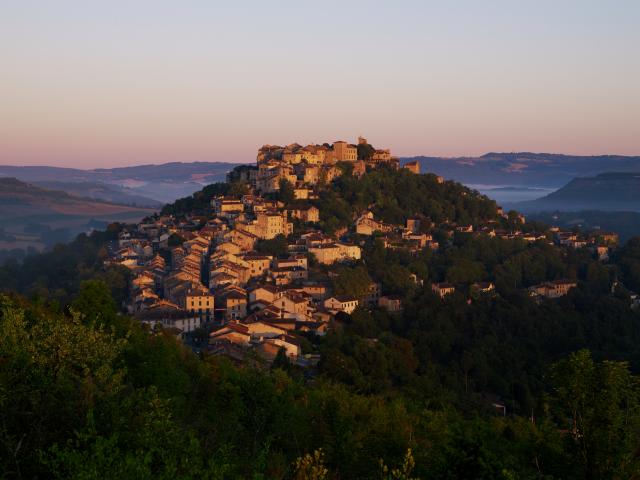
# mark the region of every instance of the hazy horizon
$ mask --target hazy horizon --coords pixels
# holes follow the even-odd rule
[[[640,3],[632,1],[586,1],[402,2],[328,1],[321,4],[286,1],[264,3],[255,1],[221,2],[112,2],[103,5],[67,0],[45,4],[29,0],[4,2],[0,28],[0,58],[4,59],[0,88],[0,164],[58,166],[89,169],[184,161],[247,163],[255,161],[256,149],[263,144],[313,143],[366,136],[375,146],[389,148],[398,156],[478,156],[488,152],[544,152],[574,155],[640,155],[640,63],[635,59],[634,46],[640,44]]]
[[[94,167],[77,166],[60,164],[56,165],[52,164],[36,163],[32,164],[0,163],[0,166],[9,167],[52,168],[64,168],[86,170],[94,170],[132,167],[153,166],[159,166],[174,163],[192,164],[197,163],[227,163],[232,165],[255,164],[255,158],[245,161],[204,160],[180,160],[161,162],[129,163],[122,165],[114,164],[110,166],[108,164]],[[549,154],[554,155],[577,156],[591,157],[608,156],[640,157],[640,155],[607,153],[599,154],[575,154],[563,152],[532,152],[528,151],[508,152],[504,152],[493,150],[476,155],[452,156],[442,156],[427,154],[421,154],[402,156],[399,158],[434,158],[449,159],[453,160],[461,158],[478,158],[490,153],[502,154],[529,153],[539,155],[545,155]]]
[[[220,160],[190,160],[180,161],[182,160],[160,162],[131,163],[123,165],[108,165],[92,167],[46,164],[22,164],[0,163],[0,167],[4,167],[57,168],[64,168],[86,170],[94,170],[132,167],[155,166],[159,166],[174,163],[194,164],[195,163],[227,163],[232,165],[255,164],[255,158],[245,161],[239,161],[235,162]],[[529,151],[507,152],[493,150],[476,155],[452,156],[441,156],[426,154],[421,154],[402,156],[399,158],[420,158],[418,157],[449,159],[453,160],[461,158],[477,158],[490,153],[502,154],[527,153],[539,155],[545,155],[549,154],[554,155],[577,156],[591,157],[608,156],[640,157],[640,154],[636,155],[632,154],[624,155],[612,153],[594,154],[575,154],[563,152],[533,152]],[[490,185],[484,185],[485,189],[491,187]]]

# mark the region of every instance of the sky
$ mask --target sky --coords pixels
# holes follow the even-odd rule
[[[0,0],[0,164],[65,166],[87,168],[184,161],[252,162],[261,144],[320,143],[365,136],[377,148],[390,148],[396,155],[472,156],[490,152],[526,151],[577,154],[640,154],[640,0],[540,0],[358,1],[140,0],[82,1]]]

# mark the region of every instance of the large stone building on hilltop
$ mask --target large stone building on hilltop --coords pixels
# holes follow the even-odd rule
[[[281,182],[285,180],[292,184],[297,191],[306,187],[313,187],[321,183],[329,182],[340,173],[335,166],[335,162],[348,162],[356,164],[355,173],[358,177],[363,174],[367,167],[374,168],[382,164],[389,165],[397,169],[399,164],[398,159],[392,156],[389,149],[373,149],[364,137],[358,137],[358,146],[341,140],[336,141],[332,144],[312,145],[302,146],[294,142],[284,147],[273,145],[265,145],[259,149],[257,156],[257,170],[254,177],[247,175],[241,178],[249,178],[259,192],[264,193],[271,193],[279,190]],[[371,153],[368,157],[359,159],[359,149],[360,145],[368,145]]]
[[[355,162],[358,158],[358,154],[356,146],[343,141],[336,141],[333,145],[337,162],[338,161],[346,161]]]

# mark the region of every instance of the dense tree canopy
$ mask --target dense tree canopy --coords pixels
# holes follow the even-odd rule
[[[318,205],[324,226],[336,228],[350,225],[355,215],[371,208],[377,218],[389,223],[403,224],[409,216],[418,214],[425,215],[437,223],[449,220],[462,224],[477,223],[482,220],[495,219],[497,208],[495,202],[455,182],[438,183],[435,175],[416,175],[405,170],[395,171],[385,168],[380,168],[368,173],[359,179],[350,175],[342,175],[335,180],[331,188],[323,191]]]
[[[5,478],[53,477],[58,478],[306,478],[305,473],[323,471],[326,478],[405,478],[391,475],[393,471],[425,479],[474,478],[488,479],[537,478],[631,478],[640,467],[635,451],[638,440],[638,383],[624,362],[596,362],[584,351],[569,356],[550,369],[543,409],[532,424],[526,417],[475,412],[463,415],[451,408],[450,399],[434,382],[434,371],[415,381],[419,362],[408,341],[384,334],[375,345],[351,334],[332,334],[327,344],[349,344],[350,355],[328,352],[325,363],[343,364],[345,377],[331,382],[324,378],[307,385],[289,364],[269,371],[234,367],[219,357],[198,358],[165,333],[151,334],[123,317],[114,317],[111,324],[101,324],[86,316],[4,297],[0,299],[0,460]],[[112,305],[86,304],[86,294],[99,292],[100,284],[86,284],[75,303],[78,310],[89,307],[94,317],[108,318]],[[386,396],[390,383],[403,387],[405,394]],[[477,369],[478,354],[469,354],[466,368]],[[361,376],[353,378],[349,363],[361,364]]]
[[[110,241],[116,240],[121,226],[113,223],[105,232],[95,231],[89,235],[81,234],[70,244],[58,244],[50,251],[25,257],[20,263],[14,259],[10,259],[0,266],[0,291],[14,291],[43,298],[55,299],[64,304],[68,303],[72,295],[76,294],[84,280],[99,278],[108,284],[117,303],[121,304],[128,292],[129,270],[123,267],[114,267],[104,268],[103,262],[107,255],[107,249]]]

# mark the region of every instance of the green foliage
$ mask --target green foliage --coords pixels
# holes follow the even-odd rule
[[[245,182],[240,181],[236,181],[229,184],[228,195],[236,197],[242,197],[250,192],[250,185]]]
[[[612,260],[619,265],[622,273],[624,282],[626,286],[636,292],[640,292],[640,237],[634,237],[628,241],[626,245],[617,251],[614,255]]]
[[[352,221],[352,208],[347,202],[331,189],[322,192],[319,208],[320,212],[320,226],[323,231],[330,234],[334,233],[338,228],[350,225]]]
[[[276,257],[283,257],[287,255],[288,251],[288,243],[286,237],[283,235],[278,235],[272,239],[264,240],[261,239],[256,242],[255,249],[258,252],[265,255],[270,255]]]
[[[412,454],[411,449],[409,449],[406,454],[403,463],[399,468],[391,469],[386,465],[382,459],[380,461],[381,476],[383,479],[396,480],[412,480],[411,474],[415,466],[415,461]]]
[[[77,293],[83,281],[91,279],[101,279],[109,286],[116,302],[120,303],[128,295],[128,281],[130,273],[126,267],[114,267],[104,268],[103,261],[106,257],[106,246],[108,242],[117,239],[119,225],[112,225],[104,232],[94,231],[89,235],[81,234],[72,243],[56,245],[51,251],[26,257],[21,264],[10,260],[0,267],[0,292],[17,292],[31,296],[56,300],[64,304],[68,303],[72,296]]]
[[[593,360],[590,351],[581,350],[554,365],[552,378],[554,386],[550,408],[558,415],[560,426],[564,423],[568,432],[567,439],[567,450],[572,453],[584,478],[630,478],[640,470],[640,459],[635,455],[640,429],[640,392],[638,379],[631,375],[627,363],[607,361],[597,363]]]
[[[336,167],[339,169],[342,176],[350,177],[353,173],[354,166],[352,161],[340,161],[336,163]]]
[[[373,156],[375,152],[375,148],[372,145],[368,144],[358,144],[357,147],[357,154],[358,160],[370,160]]]
[[[396,264],[391,264],[384,271],[381,276],[381,280],[386,294],[395,294],[405,296],[410,296],[415,290],[416,286],[412,278],[410,277],[411,273],[410,269],[404,266]]]
[[[388,223],[403,224],[408,217],[419,214],[429,217],[437,223],[449,220],[463,224],[478,223],[482,220],[497,219],[497,207],[495,202],[459,184],[451,182],[439,183],[434,175],[416,175],[404,170],[396,171],[386,168],[379,168],[358,178],[348,175],[343,175],[334,180],[332,188],[323,191],[318,205],[324,226],[334,229],[350,225],[357,214],[371,207],[376,217]]]
[[[286,354],[286,350],[284,348],[280,348],[277,353],[272,364],[271,369],[280,369],[286,372],[288,372],[291,370],[292,366],[290,361]]]
[[[117,309],[109,288],[107,284],[101,280],[88,280],[81,283],[79,293],[71,304],[73,310],[79,313],[81,318],[84,322],[93,323],[100,327],[109,326],[113,326],[117,313]]]
[[[295,200],[294,186],[289,181],[285,179],[281,179],[279,183],[279,190],[276,197],[286,205],[292,204]]]
[[[172,248],[175,247],[181,246],[185,241],[183,237],[176,233],[172,233],[169,237],[168,242],[168,247]]]
[[[638,468],[634,451],[639,439],[637,383],[625,364],[610,362],[595,363],[585,351],[574,354],[552,369],[554,386],[546,400],[548,415],[542,414],[535,424],[522,417],[495,417],[480,408],[476,414],[463,415],[452,409],[451,397],[437,395],[432,378],[413,351],[412,342],[389,332],[389,319],[358,313],[343,331],[330,332],[323,347],[323,376],[305,385],[276,368],[270,372],[236,367],[217,357],[198,358],[167,334],[149,332],[134,324],[123,324],[111,331],[86,316],[104,320],[114,307],[106,300],[104,283],[86,282],[74,304],[78,314],[66,315],[57,310],[3,297],[0,320],[0,461],[8,478],[54,477],[59,478],[268,478],[491,478],[629,478]],[[482,356],[474,352],[465,367],[474,372]],[[392,387],[405,394],[387,395]],[[374,332],[363,332],[364,321]],[[329,375],[341,383],[327,381]]]
[[[320,351],[320,365],[303,378],[281,350],[271,370],[234,366],[222,357],[196,356],[166,331],[149,331],[116,311],[127,289],[127,276],[122,270],[101,268],[108,241],[117,237],[117,225],[102,233],[80,237],[71,245],[18,264],[9,262],[0,269],[0,286],[33,295],[35,301],[0,296],[0,464],[5,478],[355,478],[602,479],[633,478],[639,469],[636,451],[640,438],[637,371],[640,367],[640,316],[631,309],[628,289],[640,289],[640,239],[632,240],[603,265],[586,250],[563,250],[547,244],[434,232],[442,248],[416,253],[387,249],[376,236],[363,241],[363,262],[335,268],[334,292],[362,297],[372,281],[381,282],[384,294],[402,294],[404,310],[392,315],[378,308],[360,308],[342,318],[326,336],[305,341],[305,351]],[[439,184],[433,176],[379,169],[358,179],[346,175],[335,180],[335,188],[324,190],[319,201],[322,227],[332,231],[351,224],[357,214],[370,207],[384,221],[400,224],[417,212],[439,223],[497,221],[495,203],[455,183]],[[565,277],[576,279],[578,287],[559,300],[536,302],[523,289],[540,282]],[[226,186],[216,185],[167,208],[178,215],[208,210],[211,196],[230,192]],[[257,250],[276,256],[287,255],[286,237],[258,242]],[[446,280],[455,283],[458,292],[441,300],[432,293],[429,283]],[[495,294],[468,296],[469,283],[489,280],[497,286]],[[426,284],[414,283],[410,274],[417,274]]]
[[[347,266],[338,267],[336,270],[337,275],[333,279],[333,287],[335,295],[341,295],[350,296],[361,299],[363,297],[367,294],[371,281],[366,268],[362,265],[359,265],[351,267]]]
[[[383,294],[401,293],[404,297],[404,311],[393,317],[381,311],[357,311],[346,321],[342,332],[329,333],[320,344],[323,357],[321,369],[326,376],[364,392],[402,391],[416,393],[419,399],[429,398],[430,402],[452,402],[459,408],[476,411],[487,408],[486,394],[498,395],[510,411],[529,415],[532,410],[542,412],[541,396],[547,387],[543,379],[548,367],[553,361],[581,348],[589,348],[597,358],[625,359],[630,361],[635,372],[640,366],[640,350],[635,343],[640,337],[639,315],[629,308],[630,298],[622,289],[613,296],[610,289],[617,277],[617,264],[604,265],[594,259],[588,251],[561,250],[544,242],[532,243],[466,235],[434,252],[426,251],[414,256],[403,251],[387,250],[375,236],[366,241],[363,252],[363,264],[369,277],[382,284]],[[578,279],[579,286],[567,296],[555,301],[535,302],[523,289],[541,282],[565,277]],[[430,281],[453,281],[459,291],[442,301],[431,293]],[[469,284],[476,281],[492,281],[497,287],[497,293],[470,295]],[[402,347],[414,359],[399,363],[389,338],[408,343]],[[335,284],[337,290],[359,284],[338,268]],[[424,287],[412,282],[409,272],[417,273],[425,282]],[[624,259],[614,257],[614,262],[629,261],[630,251],[624,250]]]
[[[101,329],[83,324],[77,316],[67,317],[37,309],[28,313],[16,306],[5,297],[0,297],[1,306],[0,329],[0,429],[0,464],[5,465],[12,476],[30,477],[42,467],[38,455],[38,451],[45,451],[56,442],[73,437],[73,431],[81,430],[89,413],[116,400],[122,392],[124,372],[117,360],[124,347],[124,341]]]
[[[447,281],[455,284],[476,282],[482,280],[486,275],[483,264],[479,262],[462,258],[460,259],[454,260],[453,264],[447,269],[445,277]]]
[[[320,449],[311,454],[306,454],[302,457],[296,458],[295,467],[295,480],[323,480],[327,478],[328,470],[324,464],[324,455],[321,449]]]

